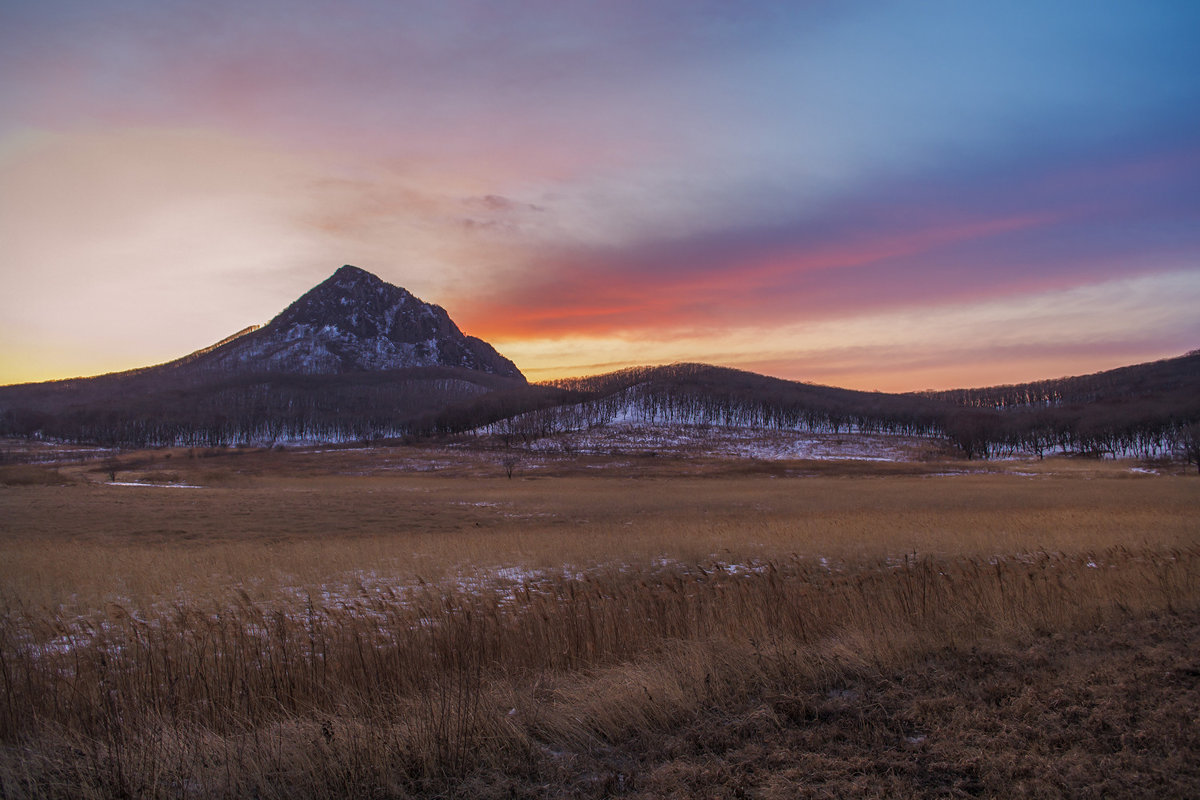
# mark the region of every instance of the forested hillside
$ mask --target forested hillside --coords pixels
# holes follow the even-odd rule
[[[1040,454],[1055,450],[1086,453],[1150,456],[1184,452],[1200,436],[1195,427],[1200,424],[1200,350],[1183,356],[1086,375],[1012,385],[922,393],[922,397],[954,404],[961,410],[946,417],[945,430],[968,455],[996,455],[1020,450]]]
[[[152,373],[0,388],[0,435],[58,439],[114,446],[208,446],[242,444],[267,444],[298,440],[336,442],[402,437],[432,431],[435,418],[454,404],[467,404],[487,392],[526,388],[524,380],[453,367],[421,367],[407,369],[327,375],[239,375],[205,383],[178,384]]]
[[[454,367],[430,367],[323,375],[268,374],[233,376],[213,382],[178,380],[169,372],[148,370],[90,379],[0,388],[0,435],[48,438],[116,446],[272,444],[293,441],[338,442],[487,433],[510,444],[617,423],[737,427],[833,433],[874,433],[945,437],[970,459],[1055,453],[1200,459],[1200,354],[1089,375],[1010,386],[909,394],[872,393],[789,381],[701,363],[632,368],[612,373],[532,385],[518,379]]]
[[[783,380],[731,369],[698,364],[632,368],[599,376],[553,381],[547,385],[567,393],[556,403],[523,413],[471,415],[470,407],[459,409],[462,424],[445,426],[445,431],[462,430],[500,420],[489,428],[507,438],[524,440],[626,420],[670,424],[716,425],[827,432],[897,433],[948,437],[969,459],[1024,454],[1041,456],[1051,452],[1144,457],[1183,456],[1195,462],[1200,456],[1200,353],[1183,357],[1079,377],[1011,386],[910,394],[869,393]]]

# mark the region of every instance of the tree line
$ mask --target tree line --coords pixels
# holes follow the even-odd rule
[[[1029,451],[1039,456],[1052,451],[1098,455],[1138,456],[1146,458],[1179,455],[1186,457],[1200,421],[1200,350],[1184,356],[1087,375],[1001,386],[920,393],[924,397],[949,403],[957,409],[946,416],[945,433],[969,456],[990,457]]]
[[[436,429],[437,418],[449,407],[469,404],[484,394],[525,382],[457,368],[428,367],[404,370],[326,375],[246,375],[182,387],[141,374],[121,381],[74,381],[73,387],[36,385],[0,388],[0,435],[84,442],[113,447],[265,445],[291,441],[344,442],[426,435]]]
[[[211,446],[308,441],[340,442],[485,433],[510,444],[602,426],[618,420],[675,425],[729,426],[828,433],[864,432],[944,437],[969,458],[1058,453],[1152,457],[1178,455],[1200,463],[1197,440],[1200,429],[1200,352],[1183,357],[1084,376],[1009,386],[903,394],[864,392],[783,380],[728,368],[691,364],[633,368],[607,374],[535,384],[458,368],[434,367],[334,375],[250,375],[180,381],[177,376],[148,372],[0,388],[0,435],[34,437],[117,446]]]
[[[542,437],[600,426],[621,419],[649,423],[732,426],[825,433],[865,432],[944,437],[969,458],[993,458],[1027,453],[1041,457],[1050,453],[1153,457],[1181,456],[1200,465],[1195,443],[1200,427],[1200,358],[1192,356],[1078,378],[981,389],[903,394],[863,392],[781,380],[731,369],[694,364],[633,368],[599,376],[554,381],[549,385],[570,395],[573,400],[491,420],[477,419],[472,427],[511,440],[530,441]]]

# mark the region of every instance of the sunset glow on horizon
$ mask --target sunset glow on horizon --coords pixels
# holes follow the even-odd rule
[[[268,319],[344,263],[354,264],[445,308],[464,331],[489,341],[533,381],[607,371],[633,365],[695,361],[850,388],[902,391],[1017,382],[1086,373],[1200,349],[1200,47],[1200,6],[1189,2],[1012,2],[683,3],[294,2],[48,0],[37,3],[0,2],[0,385],[94,374],[168,361]]]

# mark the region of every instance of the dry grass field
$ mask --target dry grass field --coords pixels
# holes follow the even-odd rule
[[[504,450],[399,446],[372,449],[65,454],[0,469],[0,797],[484,797],[1197,796],[1200,791],[1200,481],[1168,466],[1060,459],[978,464],[927,455],[908,462],[731,460],[644,453],[521,455],[508,479]]]

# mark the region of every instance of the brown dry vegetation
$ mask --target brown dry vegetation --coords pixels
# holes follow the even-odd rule
[[[1130,474],[1129,466],[1058,460],[945,477],[955,464],[830,466],[578,461],[508,481],[489,455],[388,451],[121,456],[119,477],[205,487],[102,486],[114,464],[57,465],[71,485],[19,485],[0,490],[0,679],[0,795],[49,797],[634,796],[1187,796],[1200,792],[1195,764],[1200,593],[1200,495],[1194,478]]]

